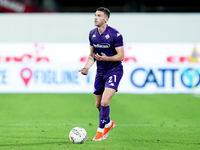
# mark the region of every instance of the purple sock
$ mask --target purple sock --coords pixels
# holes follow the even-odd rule
[[[99,109],[99,121],[101,118],[101,109]]]
[[[108,106],[103,107],[105,106],[101,106],[100,116],[99,121],[99,128],[104,128],[105,126],[105,124],[109,123],[110,119],[109,115],[110,111],[110,107]]]
[[[110,121],[110,117],[109,115],[106,123],[107,125]]]
[[[110,116],[108,116],[108,120],[107,118],[106,124],[110,122]],[[100,118],[100,113],[101,109],[99,109],[99,120]]]

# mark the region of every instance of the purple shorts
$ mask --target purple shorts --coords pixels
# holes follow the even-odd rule
[[[99,95],[103,94],[105,88],[111,88],[116,90],[116,92],[118,91],[118,87],[121,79],[123,75],[123,71],[119,70],[121,71],[112,72],[103,76],[98,76],[100,75],[96,74],[94,86],[94,93],[95,95]]]

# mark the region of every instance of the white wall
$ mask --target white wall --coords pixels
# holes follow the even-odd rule
[[[95,27],[93,22],[94,20],[94,13],[56,13],[54,14],[0,14],[0,42],[88,42],[88,37],[89,31]],[[154,13],[112,13],[108,24],[118,30],[123,34],[125,42],[199,42],[200,40],[200,13],[164,13],[160,14]]]

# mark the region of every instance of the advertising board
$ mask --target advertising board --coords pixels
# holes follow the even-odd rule
[[[96,72],[96,65],[92,66],[87,77],[82,75],[77,71],[85,65],[89,51],[89,43],[0,43],[0,92],[3,93],[89,93],[93,92],[93,85]],[[119,87],[119,93],[190,93],[194,91],[200,94],[200,53],[198,53],[199,43],[125,43],[124,47],[125,51],[125,58],[123,62],[124,68],[124,74]]]

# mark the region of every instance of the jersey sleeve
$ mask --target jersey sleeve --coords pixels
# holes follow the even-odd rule
[[[89,36],[89,40],[90,46],[93,46],[92,39],[91,41],[92,35],[91,31],[90,30]]]
[[[114,46],[117,47],[123,46],[123,38],[121,34],[122,33],[117,32],[119,33],[114,34],[114,39],[113,37],[114,41]]]

